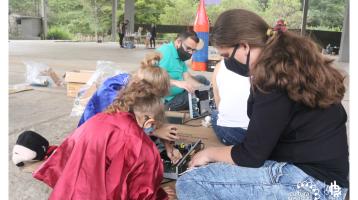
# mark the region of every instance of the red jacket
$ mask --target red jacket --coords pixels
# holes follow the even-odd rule
[[[163,167],[159,153],[155,145],[136,123],[134,116],[128,113],[118,112],[120,113],[110,114],[101,113],[94,116],[68,136],[53,154],[32,174],[35,178],[44,182],[54,189],[48,199],[58,199],[62,200],[73,199],[78,200],[141,199],[168,199],[167,194],[159,187],[163,177]]]

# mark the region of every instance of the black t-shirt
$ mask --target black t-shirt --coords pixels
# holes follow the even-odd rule
[[[237,165],[247,167],[261,167],[266,160],[272,160],[291,163],[303,170],[307,174],[329,185],[335,180],[341,187],[349,187],[348,177],[349,166],[348,159],[348,145],[346,131],[346,127],[347,115],[341,103],[332,105],[326,109],[316,108],[312,109],[300,103],[295,102],[289,98],[285,92],[280,92],[276,91],[265,94],[259,91],[251,92],[248,102],[248,106],[247,110],[250,120],[245,140],[240,144],[234,146],[231,151],[232,158]]]

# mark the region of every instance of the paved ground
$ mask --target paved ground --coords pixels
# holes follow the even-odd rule
[[[25,173],[12,164],[11,157],[12,148],[19,134],[25,130],[33,130],[43,135],[49,140],[51,144],[59,144],[65,136],[69,134],[77,125],[79,117],[69,117],[73,102],[73,98],[67,97],[65,88],[59,88],[45,89],[43,88],[9,95],[9,185],[9,199],[14,200],[20,200],[24,199],[35,200],[47,199],[50,189],[44,184],[32,178],[31,173]],[[130,72],[135,70],[139,67],[139,63],[145,54],[154,50],[149,50],[142,47],[134,49],[120,49],[117,43],[103,43],[101,44],[95,43],[61,42],[47,41],[9,41],[9,85],[24,83],[26,69],[23,61],[35,61],[44,63],[51,67],[56,72],[61,75],[66,71],[79,69],[94,70],[96,65],[96,60],[105,60],[112,61],[118,64],[122,70]],[[348,74],[348,63],[337,63],[340,69],[343,69]],[[348,90],[343,102],[348,112],[349,97]],[[209,78],[212,73],[204,72],[204,75]],[[196,75],[200,72],[192,72]]]

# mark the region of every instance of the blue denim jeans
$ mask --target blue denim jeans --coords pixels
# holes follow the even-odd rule
[[[170,101],[166,101],[165,104],[166,110],[176,111],[183,110],[188,110],[189,108],[188,92],[185,89],[183,92],[177,95],[172,99]],[[200,83],[201,83],[205,85],[210,85],[210,81],[206,79],[207,78],[201,75],[196,75],[198,76],[194,76],[194,80],[195,79]]]
[[[211,123],[214,131],[217,137],[223,144],[228,145],[233,145],[237,144],[242,143],[246,135],[246,130],[240,127],[226,127],[217,125],[218,113],[218,111],[217,110],[213,110],[211,116]]]
[[[178,199],[187,200],[242,200],[240,199],[249,200],[319,200],[344,200],[347,190],[346,188],[340,188],[340,195],[337,190],[329,190],[333,188],[308,175],[294,165],[283,162],[269,161],[268,159],[261,168],[249,168],[223,163],[214,163],[191,170],[184,174],[177,180],[176,187],[176,192]]]

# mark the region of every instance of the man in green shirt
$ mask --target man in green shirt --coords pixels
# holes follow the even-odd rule
[[[167,71],[171,79],[170,82],[172,87],[170,89],[170,94],[165,97],[165,104],[167,109],[175,111],[178,110],[188,110],[189,108],[188,92],[192,92],[202,84],[207,85],[211,83],[203,76],[199,75],[194,77],[188,71],[188,67],[185,62],[190,59],[192,55],[197,49],[199,39],[195,32],[181,32],[177,37],[175,41],[163,45],[157,49],[162,55],[162,59],[160,61],[159,66]]]

